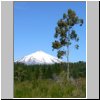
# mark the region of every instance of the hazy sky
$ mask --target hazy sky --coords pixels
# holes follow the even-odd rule
[[[84,20],[84,23],[82,27],[81,28],[78,24],[75,28],[76,31],[80,38],[79,45],[79,50],[77,50],[75,49],[73,43],[72,46],[70,48],[70,55],[69,59],[71,62],[75,62],[81,60],[86,61],[86,3],[84,2],[15,2],[14,5],[14,60],[16,60],[26,55],[30,54],[39,50],[41,50],[51,55],[56,56],[56,50],[52,51],[52,43],[54,40],[55,27],[57,26],[57,21],[62,18],[64,12],[65,13],[70,8],[74,10],[78,16]],[[66,61],[66,59],[64,56],[63,60]]]

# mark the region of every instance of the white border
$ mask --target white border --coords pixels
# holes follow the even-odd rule
[[[86,97],[84,98],[12,98],[15,99],[87,99],[87,1],[85,0],[80,0],[86,2]],[[62,1],[60,2],[67,1],[81,1],[79,0],[61,0],[63,1],[59,0],[36,0],[39,1]],[[13,0],[16,1],[21,1],[19,0]],[[23,1],[28,1],[26,0],[20,0]],[[33,1],[34,2],[33,0],[29,0],[29,1]],[[5,1],[6,1],[7,0],[5,0]],[[90,0],[91,1],[93,0]],[[95,0],[95,1],[96,1],[97,0]],[[14,3],[13,2],[13,4],[14,4]],[[13,6],[14,8],[14,5]],[[14,33],[13,32],[13,34],[14,34]],[[88,0],[88,1],[89,1],[89,0]]]
[[[1,23],[0,25],[0,99],[1,97]],[[1,12],[1,1],[0,3],[0,14]],[[0,23],[1,21],[1,14],[0,16]]]
[[[87,98],[87,0],[86,2],[86,100]]]

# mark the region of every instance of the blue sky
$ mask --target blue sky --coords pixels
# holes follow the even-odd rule
[[[56,50],[52,51],[52,43],[54,40],[55,27],[57,26],[57,21],[62,18],[63,13],[66,13],[69,8],[73,9],[79,17],[80,19],[81,17],[84,21],[84,23],[82,27],[78,26],[74,27],[77,33],[80,38],[79,43],[79,50],[76,50],[74,47],[74,42],[70,48],[70,55],[69,59],[71,62],[82,61],[86,61],[86,3],[84,2],[15,2],[14,5],[14,60],[16,60],[24,56],[40,50],[41,50],[51,55],[56,56],[57,54]],[[63,60],[66,61],[66,59],[64,56]]]

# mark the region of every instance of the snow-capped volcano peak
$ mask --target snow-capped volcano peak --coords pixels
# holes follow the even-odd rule
[[[38,51],[36,52],[23,57],[22,59],[15,61],[18,62],[23,63],[28,65],[35,64],[49,64],[60,63],[63,61],[61,60],[46,53],[40,50],[41,51]]]

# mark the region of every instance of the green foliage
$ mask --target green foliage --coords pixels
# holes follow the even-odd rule
[[[44,79],[52,79],[54,74],[59,75],[60,75],[60,73],[67,70],[66,67],[67,69],[67,63],[56,64],[48,65],[26,65],[21,63],[18,63],[14,64],[14,80],[17,81],[24,81],[29,80]],[[86,73],[85,74],[86,70],[86,66],[85,68],[86,65],[85,62],[80,62],[82,61],[75,63],[70,63],[70,69],[71,73],[70,73],[72,77],[77,78],[81,77],[85,77]],[[61,51],[59,52],[63,53],[65,52]]]
[[[71,19],[75,17],[76,15],[76,14],[73,10],[69,9],[68,10],[68,15],[70,19],[71,17]]]
[[[61,83],[62,82],[57,83],[59,82],[55,82],[52,80],[47,79],[45,80],[41,80],[31,81],[17,82],[13,83],[15,84],[14,89],[14,97],[17,98],[85,98],[86,96],[86,90],[85,86],[86,87],[85,83],[86,83],[84,78],[80,78],[80,79],[75,80],[74,84],[70,82],[69,83],[66,79]]]
[[[67,16],[65,12],[63,15],[63,19],[67,18]]]
[[[75,47],[77,50],[79,47],[79,45],[76,44]]]
[[[84,21],[82,20],[84,19],[80,19],[80,25],[81,27]]]
[[[57,56],[59,58],[60,58],[67,52],[59,50]]]
[[[71,44],[72,40],[75,40],[77,43],[79,40],[79,38],[75,30],[73,30],[74,26],[78,24],[81,26],[83,25],[83,19],[78,19],[80,18],[76,15],[75,11],[71,10],[73,9],[68,9],[67,13],[65,13],[63,14],[63,18],[59,20],[58,19],[57,26],[55,29],[55,32],[54,37],[59,39],[59,41],[55,40],[56,41],[52,42],[52,47],[53,49],[57,49],[59,54],[57,54],[58,58],[62,57],[61,58],[65,55],[66,55],[66,53],[62,54],[61,52],[60,54],[58,49],[62,49],[59,51],[62,51],[63,47],[67,46],[68,48],[72,43]],[[80,47],[77,45],[75,45],[75,48],[77,49]]]
[[[72,30],[71,34],[70,35],[71,40],[72,39],[76,39],[77,38],[77,34],[76,34],[75,30]]]
[[[52,47],[56,49],[59,49],[61,47],[61,43],[58,41],[56,41],[52,43]]]
[[[85,79],[86,75],[86,66],[85,62],[80,62],[82,61],[75,63],[70,63],[71,71],[70,75],[73,79],[73,81],[68,81],[67,78],[66,68],[67,64],[65,63],[58,64],[46,65],[26,65],[19,63],[15,63],[14,66],[14,97],[17,98],[33,98],[38,97],[43,98],[41,97],[47,98],[45,97],[50,98],[48,97],[52,98],[55,97],[59,98],[63,97],[67,98],[67,97],[71,98],[75,97],[77,98],[82,97],[82,98],[86,96],[86,83]]]

